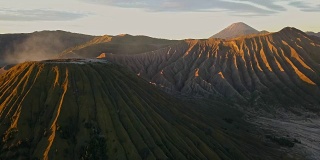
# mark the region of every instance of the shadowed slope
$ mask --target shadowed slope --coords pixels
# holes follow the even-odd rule
[[[143,80],[130,73],[123,68],[104,61],[90,60],[62,60],[58,61],[28,62],[16,66],[0,77],[0,133],[2,138],[0,157],[7,159],[25,158],[54,159],[157,159],[254,159],[258,156],[267,159],[273,159],[280,156],[280,152],[274,150],[275,146],[264,146],[255,135],[237,129],[237,132],[226,133],[216,126],[217,122],[213,115],[218,114],[214,111],[212,115],[209,110],[191,107],[165,94]],[[239,126],[249,126],[243,124]]]
[[[188,95],[192,95],[224,97],[235,99],[255,105],[260,102],[271,104],[285,104],[286,106],[299,105],[308,106],[315,109],[319,105],[320,89],[320,42],[307,36],[305,33],[293,28],[285,28],[279,32],[262,36],[254,36],[247,38],[239,38],[227,41],[214,39],[204,40],[187,40],[178,44],[153,52],[130,56],[124,55],[106,55],[107,59],[116,63],[125,65],[137,74],[154,84],[161,86],[167,91],[173,93],[177,92]]]
[[[166,47],[173,44],[178,42],[175,40],[170,40],[153,38],[145,36],[135,36],[124,34],[125,35],[111,36],[106,35],[104,36],[98,37],[86,43],[66,50],[62,52],[59,56],[61,58],[95,58],[99,56],[99,55],[103,53],[122,54],[135,54],[147,52],[155,50]]]

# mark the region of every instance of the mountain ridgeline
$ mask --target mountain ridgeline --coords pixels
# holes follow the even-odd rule
[[[320,32],[317,33],[313,32],[309,32],[311,31],[305,33],[312,36],[320,37]]]
[[[72,47],[64,51],[57,56],[60,58],[93,58],[98,57],[101,53],[124,54],[135,54],[147,52],[160,49],[169,46],[178,42],[177,40],[170,40],[154,38],[146,36],[134,36],[126,34],[122,34],[124,35],[112,36],[106,35],[97,37],[93,39],[86,43]]]
[[[38,62],[28,62],[17,65],[0,77],[0,131],[2,140],[0,158],[6,159],[135,159],[255,159],[260,156],[268,159],[283,157],[285,153],[277,151],[275,144],[264,145],[258,135],[248,124],[239,119],[235,123],[237,128],[214,115],[221,112],[213,111],[214,107],[204,110],[198,110],[185,103],[166,94],[130,72],[123,67],[101,60],[51,60]],[[236,112],[230,111],[230,116]],[[222,111],[226,112],[228,107]]]
[[[300,105],[310,107],[310,109],[319,109],[320,85],[320,58],[319,54],[320,46],[320,41],[308,36],[304,33],[294,28],[287,27],[278,32],[265,35],[259,35],[228,40],[215,39],[201,40],[187,40],[178,44],[152,52],[135,55],[115,55],[111,54],[105,56],[109,61],[126,66],[138,75],[146,79],[152,83],[161,87],[169,93],[181,93],[185,95],[212,97],[223,97],[240,102],[250,103],[251,105],[264,104],[283,104],[286,106],[291,106]]]

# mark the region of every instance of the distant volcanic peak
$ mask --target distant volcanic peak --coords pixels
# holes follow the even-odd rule
[[[227,29],[240,29],[238,28],[242,29],[242,28],[246,29],[250,29],[255,30],[255,29],[248,25],[242,22],[236,22],[238,23],[234,23],[227,27]]]
[[[218,33],[212,36],[211,38],[219,38],[228,39],[237,37],[252,34],[257,34],[261,33],[257,30],[246,24],[242,22],[237,22],[239,23],[234,23],[221,31]]]

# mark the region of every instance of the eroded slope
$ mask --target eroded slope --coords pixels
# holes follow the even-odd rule
[[[261,102],[269,104],[285,104],[285,106],[301,105],[310,107],[310,109],[319,109],[320,85],[320,41],[308,36],[304,33],[294,28],[285,28],[279,32],[260,36],[255,36],[239,38],[225,41],[217,39],[201,40],[187,40],[178,44],[152,52],[136,55],[105,55],[108,60],[128,67],[138,75],[146,79],[151,83],[162,87],[167,91],[173,93],[180,93],[188,95],[197,95],[204,96],[225,97],[237,100],[237,102],[248,102],[254,106]]]
[[[245,123],[235,122],[234,131],[230,130],[231,124],[223,122],[223,130],[217,126],[222,117],[215,118],[216,111],[211,111],[213,107],[208,108],[190,107],[184,103],[161,92],[147,82],[130,73],[123,68],[102,60],[54,60],[56,61],[27,62],[14,67],[0,77],[0,120],[1,148],[0,157],[6,159],[108,159],[233,159],[255,159],[259,157],[266,159],[282,158],[285,154],[276,150],[277,146],[273,144],[265,145],[253,130],[245,127],[250,126]]]

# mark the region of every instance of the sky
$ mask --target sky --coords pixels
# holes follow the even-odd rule
[[[9,33],[27,33],[44,30],[62,30],[93,35],[116,35],[120,34],[145,35],[159,38],[174,39],[199,38],[207,38],[218,32],[233,23],[238,22],[243,22],[258,30],[266,30],[272,32],[278,31],[287,26],[295,27],[303,31],[309,31],[320,32],[320,0],[9,0],[0,0],[0,34]]]

